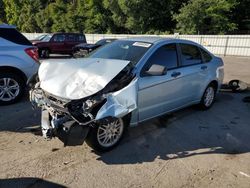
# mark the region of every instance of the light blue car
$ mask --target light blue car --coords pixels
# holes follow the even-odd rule
[[[111,149],[118,144],[124,134],[127,126],[135,126],[139,123],[155,117],[175,111],[194,104],[199,104],[202,110],[210,108],[215,100],[216,95],[222,83],[224,75],[223,62],[221,58],[215,56],[200,45],[190,41],[184,40],[155,37],[141,37],[118,40],[106,45],[95,51],[85,58],[62,60],[49,60],[42,62],[39,71],[39,81],[30,92],[31,96],[31,101],[42,108],[42,130],[45,137],[59,136],[67,145],[71,138],[76,137],[76,133],[84,138],[86,137],[86,142],[96,150],[102,151],[106,151]]]
[[[25,92],[26,82],[31,76],[37,72],[39,65],[38,55],[37,48],[32,45],[20,32],[16,30],[14,26],[9,25],[5,24],[0,24],[0,105],[5,105],[14,103],[21,99],[21,98]]]

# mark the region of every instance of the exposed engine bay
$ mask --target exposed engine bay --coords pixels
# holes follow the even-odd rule
[[[133,65],[129,62],[122,70],[118,72],[116,76],[101,90],[94,94],[80,99],[66,99],[47,92],[45,89],[41,88],[41,84],[40,75],[30,81],[29,85],[33,85],[30,91],[30,99],[33,105],[42,109],[42,119],[41,125],[43,136],[46,138],[51,138],[57,135],[67,146],[68,139],[70,132],[78,132],[82,137],[86,137],[89,128],[94,126],[104,119],[111,117],[123,117],[128,114],[136,108],[136,93],[137,81],[133,73]],[[82,129],[76,131],[80,126]]]

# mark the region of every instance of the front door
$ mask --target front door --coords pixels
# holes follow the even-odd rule
[[[148,60],[144,67],[142,68],[141,75],[139,79],[138,103],[139,115],[139,122],[159,115],[179,107],[184,101],[185,96],[183,95],[182,90],[183,88],[182,73],[178,66],[178,57],[176,44],[168,44],[162,46],[155,51]],[[164,66],[168,69],[165,75],[157,76],[148,76],[143,74],[152,64],[156,64]]]
[[[55,34],[50,41],[50,48],[52,53],[64,53],[65,51],[65,44],[66,36],[63,34]]]

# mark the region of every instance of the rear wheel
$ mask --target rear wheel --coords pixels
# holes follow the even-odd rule
[[[216,86],[215,88],[214,84],[209,84],[205,90],[205,91],[202,98],[200,102],[200,107],[204,110],[209,109],[213,104],[215,100],[216,92]]]
[[[49,58],[50,53],[48,49],[42,49],[40,50],[39,51],[39,56],[42,58]]]
[[[16,102],[21,99],[22,95],[24,94],[25,84],[24,80],[19,75],[12,73],[1,73],[0,76],[0,104],[3,105],[11,104]]]
[[[121,140],[124,134],[126,127],[125,122],[120,118],[106,118],[100,122],[93,128],[90,131],[87,137],[86,142],[89,146],[91,146],[94,150],[103,152],[104,151],[108,151],[118,145],[118,144]]]

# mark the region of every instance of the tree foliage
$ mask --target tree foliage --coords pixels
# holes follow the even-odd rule
[[[246,31],[250,30],[250,0],[194,0],[128,0],[37,0],[0,0],[0,22],[16,25],[18,29],[24,32],[74,32],[97,33],[113,33],[156,34],[171,33],[176,31],[185,34],[212,34],[237,32],[237,27],[242,30]]]
[[[233,22],[236,23],[237,23],[238,31],[238,33],[243,33],[243,34],[250,31],[250,0],[239,0],[241,1],[237,2],[234,10],[232,14]]]
[[[177,23],[177,29],[180,33],[191,34],[223,34],[232,31],[236,29],[236,24],[231,21],[230,18],[231,11],[235,5],[235,1],[219,0],[192,0],[187,4],[186,4],[180,9],[180,13],[174,15],[174,19],[176,19]]]
[[[0,23],[4,23],[5,22],[5,18],[4,5],[3,0],[0,0]]]

